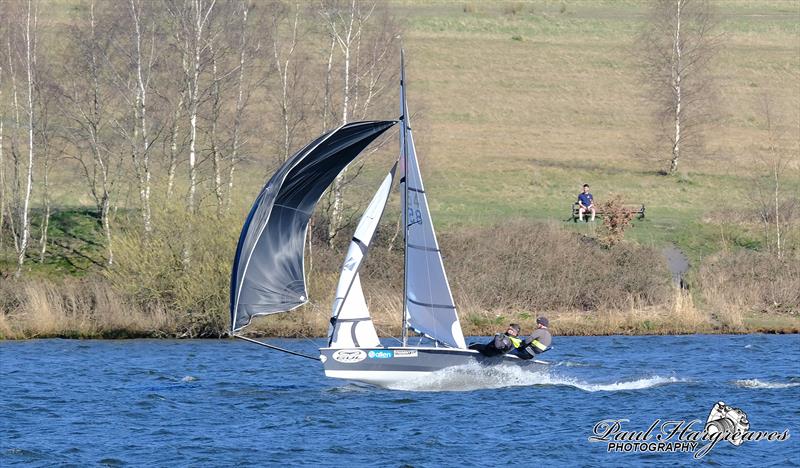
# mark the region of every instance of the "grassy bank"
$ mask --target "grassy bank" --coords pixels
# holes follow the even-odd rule
[[[530,330],[537,314],[549,315],[555,334],[731,333],[800,332],[800,227],[795,206],[800,206],[800,86],[800,8],[795,1],[717,1],[723,45],[713,67],[720,94],[717,124],[707,132],[705,149],[681,162],[681,174],[663,177],[665,147],[653,144],[652,110],[644,97],[634,45],[648,3],[636,1],[537,1],[505,2],[397,0],[390,3],[404,30],[409,98],[426,189],[464,331],[471,335],[490,335],[512,320]],[[229,271],[239,229],[250,203],[277,160],[269,153],[281,136],[274,103],[264,99],[251,109],[263,134],[240,168],[230,213],[216,217],[206,175],[205,192],[195,217],[185,215],[186,174],[180,172],[173,200],[166,200],[163,174],[154,181],[154,231],[149,239],[142,238],[133,171],[112,203],[115,265],[108,269],[103,235],[79,166],[69,159],[59,159],[51,174],[54,213],[49,225],[47,255],[38,256],[41,208],[33,209],[33,245],[21,279],[14,279],[14,250],[9,232],[0,231],[0,338],[69,337],[215,337],[226,333]],[[256,322],[251,333],[272,336],[324,336],[332,297],[345,244],[332,249],[316,238],[308,264],[311,303],[295,313],[270,317]],[[364,273],[365,291],[379,331],[383,336],[399,335],[402,282],[399,245],[389,246],[399,208],[394,195]],[[589,182],[598,202],[619,193],[626,202],[647,205],[647,218],[626,231],[626,242],[611,248],[599,244],[598,224],[563,223],[582,183]],[[359,213],[396,155],[395,140],[367,160],[360,177],[345,192],[349,215]],[[770,183],[769,156],[774,149],[787,156],[780,186],[783,252],[780,259],[775,251],[774,214],[763,210]],[[673,243],[689,257],[688,291],[675,288],[660,249]],[[762,107],[766,99],[773,103],[769,123]],[[770,127],[781,137],[771,141]]]
[[[98,284],[92,285],[82,284],[84,280],[70,285],[41,282],[14,285],[21,288],[13,294],[20,302],[0,317],[0,339],[67,338],[95,339],[156,338],[187,337],[177,325],[174,315],[162,309],[142,311],[109,294],[107,285]],[[553,334],[562,336],[691,334],[702,333],[738,334],[749,333],[800,333],[800,316],[796,313],[768,313],[742,310],[709,312],[696,306],[691,296],[675,289],[672,306],[595,311],[559,310],[541,311],[550,318]],[[263,319],[255,324],[247,334],[259,337],[326,337],[328,322],[327,308],[311,306],[288,316],[279,316]],[[462,308],[460,314],[464,334],[470,336],[493,335],[511,321],[519,322],[525,332],[535,328],[535,312],[519,311],[512,313]],[[372,312],[381,337],[396,337],[400,335],[399,319],[400,311],[381,308]],[[399,300],[372,298],[371,304],[399,303]],[[87,299],[98,301],[92,304],[86,303]]]
[[[800,331],[800,264],[756,252],[719,253],[686,278],[690,290],[679,289],[672,281],[663,255],[658,250],[627,241],[608,248],[594,238],[576,233],[559,224],[516,221],[499,227],[453,230],[441,236],[441,246],[465,335],[490,335],[510,322],[520,322],[527,331],[532,329],[537,315],[548,315],[556,335],[722,333],[795,333]],[[0,284],[0,338],[15,339],[51,337],[105,338],[152,337],[218,337],[226,335],[230,245],[237,235],[229,223],[222,221],[197,227],[193,232],[195,259],[187,270],[180,260],[184,244],[175,232],[162,237],[172,242],[150,243],[146,250],[137,236],[120,239],[117,258],[127,267],[81,277],[6,279]],[[314,245],[307,264],[311,302],[295,312],[257,319],[249,330],[253,335],[293,337],[325,336],[344,246],[332,250],[320,242]],[[391,243],[391,230],[386,228],[375,242],[362,271],[364,289],[376,327],[382,336],[398,336],[402,291],[402,249]]]

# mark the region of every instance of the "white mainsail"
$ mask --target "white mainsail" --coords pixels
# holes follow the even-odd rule
[[[405,301],[405,320],[408,326],[448,346],[464,349],[466,345],[444,268],[442,259],[431,218],[418,164],[406,101],[404,72],[401,58],[401,111],[402,115],[400,140],[401,144],[401,166],[405,172],[401,175],[401,202],[406,226],[405,233],[406,258],[405,273],[406,294]]]
[[[333,305],[332,315],[335,319],[331,333],[330,348],[374,347],[381,346],[370,316],[362,288],[358,271],[371,242],[388,199],[396,168],[396,163],[377,191],[361,218],[355,232],[342,268]]]

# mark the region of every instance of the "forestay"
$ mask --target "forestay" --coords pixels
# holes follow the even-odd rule
[[[330,337],[329,348],[378,347],[380,342],[371,319],[361,285],[359,271],[373,238],[386,205],[394,178],[397,165],[395,164],[374,195],[357,226],[342,268],[333,305],[332,320],[333,325]]]
[[[280,167],[258,195],[244,225],[238,244],[233,266],[231,282],[231,329],[233,333],[248,325],[253,317],[289,311],[306,303],[308,299],[304,270],[304,247],[309,218],[323,193],[336,177],[367,145],[393,125],[395,121],[351,122],[318,138],[298,152]]]
[[[406,102],[404,76],[401,64],[401,112],[403,116],[401,123],[401,157],[406,159],[401,166],[408,172],[401,175],[402,207],[406,224],[406,266],[405,271],[406,293],[405,304],[408,326],[448,346],[459,348],[466,348],[465,342],[447,278],[431,218],[418,164]]]

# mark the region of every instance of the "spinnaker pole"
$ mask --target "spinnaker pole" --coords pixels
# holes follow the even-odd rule
[[[304,358],[318,361],[321,359],[318,357],[309,355],[293,351],[265,343],[249,338],[239,335],[234,334],[233,337],[239,339],[271,349]]]

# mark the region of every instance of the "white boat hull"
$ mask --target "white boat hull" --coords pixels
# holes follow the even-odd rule
[[[327,377],[359,382],[382,387],[391,387],[414,381],[421,381],[435,372],[448,368],[473,364],[492,366],[502,365],[529,366],[544,366],[547,362],[535,360],[524,360],[512,355],[507,355],[489,358],[473,350],[445,348],[410,347],[380,348],[354,348],[344,349],[320,348],[320,357]]]

